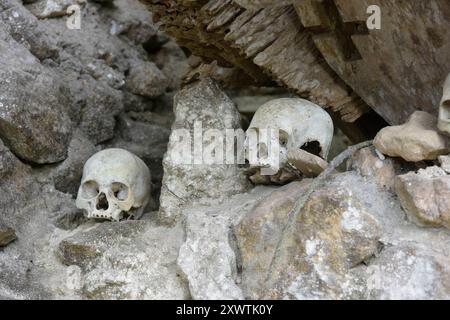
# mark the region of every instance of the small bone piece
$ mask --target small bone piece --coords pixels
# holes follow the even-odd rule
[[[320,157],[300,149],[295,150],[289,150],[288,155],[288,161],[306,177],[316,177],[325,170],[328,165],[328,163]]]
[[[139,219],[143,212],[150,198],[151,184],[151,177],[149,169],[143,161],[135,155],[125,150],[113,148],[114,149],[106,149],[95,154],[87,161],[84,167],[83,175],[76,202],[77,207],[86,211],[88,218],[106,219],[116,221],[127,219]]]
[[[447,134],[450,135],[450,74],[449,74],[444,84],[443,96],[440,105],[439,110],[438,129],[442,132]]]

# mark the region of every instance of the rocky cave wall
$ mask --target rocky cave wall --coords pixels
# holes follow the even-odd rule
[[[194,120],[202,120],[207,128],[245,127],[249,116],[265,101],[276,97],[295,96],[279,88],[223,90],[217,82],[201,75],[213,72],[216,78],[248,80],[231,67],[225,69],[212,62],[202,66],[156,28],[146,7],[137,0],[91,1],[59,0],[0,0],[0,299],[358,299],[445,299],[450,297],[450,222],[449,214],[450,174],[447,140],[437,132],[435,117],[423,112],[413,114],[404,126],[383,128],[372,146],[356,151],[344,168],[331,174],[322,185],[317,185],[289,228],[285,228],[290,212],[298,200],[315,185],[313,178],[307,178],[284,185],[254,185],[244,177],[242,167],[232,165],[210,166],[179,165],[173,162],[174,140],[173,129],[183,127],[191,130]],[[116,223],[87,221],[74,202],[84,163],[94,152],[111,147],[124,148],[141,157],[151,169],[154,200],[141,220]],[[68,30],[66,8],[73,3],[82,7],[81,30]],[[339,88],[341,82],[328,74],[320,63],[318,72]],[[337,135],[331,158],[347,146]],[[189,85],[180,86],[186,71]],[[312,96],[323,96],[318,88]],[[292,11],[280,11],[291,18]],[[247,7],[248,1],[236,1]]]

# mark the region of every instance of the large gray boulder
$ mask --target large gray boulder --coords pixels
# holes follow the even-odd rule
[[[66,266],[68,280],[71,284],[67,291],[72,290],[83,298],[98,299],[188,299],[190,295],[186,282],[179,273],[176,264],[179,249],[183,239],[184,233],[182,227],[169,228],[158,226],[149,221],[131,221],[123,223],[100,223],[82,226],[76,230],[74,234],[61,241],[56,252],[61,262]]]
[[[193,299],[207,300],[212,299],[244,299],[244,294],[239,285],[241,276],[242,261],[240,252],[237,248],[236,237],[231,231],[240,221],[243,216],[248,212],[260,201],[271,192],[274,188],[261,186],[250,192],[233,196],[220,205],[213,206],[201,205],[186,209],[186,234],[185,241],[179,250],[178,265],[188,281],[191,294]]]
[[[240,129],[240,116],[233,103],[212,79],[206,79],[183,88],[175,97],[174,105],[175,121],[172,127],[172,133],[169,139],[168,149],[163,161],[164,173],[160,200],[161,204],[159,215],[161,220],[168,223],[172,223],[182,216],[182,210],[184,206],[189,205],[196,201],[200,203],[217,202],[246,190],[248,183],[242,172],[236,164],[205,164],[201,158],[198,164],[194,164],[195,158],[194,151],[184,158],[180,148],[181,143],[188,141],[189,150],[194,150],[194,124],[201,124],[203,131],[197,130],[200,135],[208,129],[219,130],[225,138],[225,129]]]
[[[446,231],[419,227],[405,219],[405,214],[392,192],[380,188],[376,180],[359,177],[355,172],[336,175],[322,187],[314,192],[290,228],[283,234],[282,230],[287,220],[286,216],[296,199],[303,194],[308,186],[308,182],[294,182],[273,192],[246,214],[234,229],[242,262],[242,280],[241,287],[245,296],[250,298],[289,299],[449,299],[450,292],[447,280],[450,274],[448,245],[450,241],[450,233]],[[284,240],[275,254],[279,240],[282,235]]]
[[[67,102],[65,90],[60,80],[39,64],[38,60],[24,47],[15,42],[9,35],[5,33],[5,29],[0,28],[0,53],[2,60],[0,67],[0,86],[2,94],[0,96],[0,136],[5,144],[19,157],[28,161],[41,164],[58,162],[66,158],[71,135],[71,122],[66,112]]]

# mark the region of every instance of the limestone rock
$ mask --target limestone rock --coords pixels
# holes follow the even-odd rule
[[[320,157],[305,151],[301,149],[297,149],[295,150],[293,149],[288,151],[288,160],[290,164],[291,164],[301,172],[303,173],[305,177],[315,177],[325,170],[328,165],[328,163]]]
[[[190,291],[193,299],[244,299],[240,286],[241,256],[237,246],[235,237],[231,231],[233,227],[237,225],[242,217],[253,208],[255,204],[272,192],[273,188],[260,186],[250,192],[233,196],[219,205],[211,206],[195,205],[185,210],[190,212],[183,213],[186,217],[186,239],[179,252],[178,264],[189,284]]]
[[[144,5],[138,1],[131,2],[127,0],[96,0],[106,7],[112,3],[114,4],[114,10],[105,11],[111,23],[110,33],[113,35],[121,35],[125,36],[135,44],[143,44],[144,46],[149,43],[157,42],[157,30],[152,21],[152,13],[146,10]]]
[[[159,214],[161,219],[166,222],[172,222],[181,216],[182,207],[193,202],[206,202],[217,201],[245,191],[248,185],[246,178],[236,164],[217,164],[211,165],[203,163],[203,157],[196,160],[196,156],[191,152],[194,141],[194,126],[196,122],[202,126],[204,132],[208,129],[219,130],[225,136],[225,129],[240,129],[240,117],[232,102],[219,88],[216,83],[208,79],[199,82],[186,87],[176,95],[174,105],[175,121],[172,127],[172,133],[169,140],[168,150],[163,160],[164,174],[160,199],[161,205]],[[180,147],[187,143],[189,149],[185,155]],[[199,160],[201,164],[193,164]],[[197,133],[202,133],[201,128]]]
[[[15,41],[30,50],[30,52],[40,60],[51,59],[58,58],[60,49],[57,45],[57,41],[49,35],[46,29],[41,25],[36,17],[28,10],[24,7],[21,1],[15,0],[3,0],[0,4],[0,20],[5,24],[1,27],[6,29]]]
[[[275,253],[275,249],[287,219],[287,215],[297,198],[306,191],[309,183],[305,182],[293,183],[280,190],[273,193],[263,201],[250,213],[244,217],[236,230],[238,245],[241,251],[243,267],[243,284],[247,296],[254,298],[262,298],[277,299],[293,297],[289,292],[296,285],[307,287],[304,296],[295,298],[312,298],[314,285],[321,283],[321,289],[316,290],[316,298],[339,297],[356,294],[347,292],[338,284],[343,280],[350,269],[367,260],[378,251],[380,232],[379,224],[353,196],[352,191],[344,187],[337,190],[330,188],[321,189],[313,194],[292,228],[288,232],[286,240],[280,248],[281,252],[270,270],[270,263]],[[310,288],[312,296],[306,293]]]
[[[82,297],[90,299],[185,299],[189,298],[189,292],[186,283],[177,272],[176,263],[179,248],[183,240],[183,231],[180,227],[168,228],[157,226],[148,221],[136,221],[132,222],[96,224],[77,229],[75,234],[63,240],[59,246],[58,255],[63,263],[71,267],[76,266],[79,274],[78,285],[76,286]]]
[[[379,132],[375,138],[374,143],[375,147],[384,154],[393,157],[400,157],[408,161],[415,162],[426,160],[435,160],[440,155],[448,154],[445,138],[437,132],[436,123],[437,119],[433,116],[423,111],[417,111],[412,114],[407,123],[397,126],[386,127]]]
[[[445,172],[449,174],[450,172],[450,156],[439,156],[438,159],[439,162],[441,167]]]
[[[12,71],[0,71],[1,75],[0,85],[3,89],[3,94],[0,100],[0,135],[4,141],[17,156],[29,161],[41,164],[58,162],[66,158],[71,134],[71,122],[61,107],[64,103],[63,93],[59,91],[59,84],[44,73],[34,76],[24,73],[16,73]]]
[[[79,226],[86,222],[87,222],[87,218],[82,210],[80,210],[74,205],[66,208],[63,208],[55,214],[53,216],[53,222],[56,227],[65,230],[71,230],[75,229]]]
[[[19,207],[19,206],[32,198],[32,194],[34,190],[33,185],[34,180],[31,176],[31,168],[24,164],[11,153],[9,149],[5,146],[0,139],[0,205],[3,209],[2,215],[0,216],[0,220],[9,218],[8,213],[10,212],[10,208]]]
[[[69,193],[75,196],[77,192],[79,184],[81,180],[82,172],[84,164],[90,156],[92,156],[96,151],[95,147],[85,136],[81,131],[77,130],[74,134],[70,143],[69,146],[67,159],[57,166],[57,168],[51,173],[56,189],[65,193]]]
[[[77,119],[81,130],[94,144],[101,143],[114,137],[114,130],[116,123],[115,117],[118,116],[123,109],[123,99],[121,91],[114,89],[102,82],[96,81],[90,77],[74,75],[70,75],[67,80],[70,91],[71,100],[77,103],[73,107],[73,117]],[[81,113],[79,109],[82,105]]]
[[[72,5],[76,4],[80,4],[82,2],[75,0],[41,0],[32,4],[28,8],[34,15],[40,19],[52,18],[59,17],[67,15],[67,8]]]
[[[55,228],[51,222],[54,213],[73,204],[73,199],[69,196],[56,191],[52,186],[37,183],[31,178],[17,176],[18,173],[13,173],[6,179],[8,188],[7,193],[2,189],[0,200],[2,211],[0,218],[0,223],[13,228],[17,236],[17,241],[2,249],[0,256],[0,295],[15,299],[49,299],[59,295],[52,288],[54,278],[64,275],[54,257],[53,251],[49,252],[49,248],[58,236],[54,232]]]
[[[399,164],[394,160],[396,159],[388,158],[380,159],[375,149],[371,147],[367,147],[369,148],[364,148],[355,153],[351,160],[350,168],[355,170],[364,177],[373,177],[377,182],[380,186],[389,189],[393,189],[394,187],[395,178],[399,169]]]
[[[4,227],[3,228],[0,224],[0,247],[3,247],[7,245],[16,239],[16,235],[14,230],[10,228]]]
[[[167,79],[165,75],[160,71],[154,63],[150,62],[144,62],[139,65],[133,65],[128,76],[126,81],[126,85],[129,90],[135,94],[140,95],[145,97],[154,98],[162,95],[165,91],[169,84]]]
[[[85,254],[95,268],[89,271],[77,265],[66,266],[54,255],[61,243],[93,227],[74,206],[71,191],[79,185],[76,177],[82,169],[83,158],[99,145],[123,134],[115,123],[124,109],[124,98],[129,105],[142,98],[140,109],[160,114],[161,110],[171,109],[170,93],[158,99],[141,97],[130,92],[123,84],[130,66],[155,60],[154,56],[164,42],[155,41],[151,55],[147,54],[148,42],[153,42],[151,15],[138,0],[114,0],[114,6],[102,5],[87,1],[82,9],[82,29],[75,32],[66,27],[66,18],[39,19],[28,10],[31,3],[40,1],[0,0],[0,70],[1,75],[0,118],[5,115],[5,98],[21,97],[28,110],[21,110],[18,126],[23,132],[33,127],[24,120],[32,119],[37,127],[31,136],[23,139],[25,145],[32,144],[32,151],[38,152],[40,147],[33,139],[45,141],[53,153],[58,153],[61,146],[50,138],[66,139],[66,156],[59,158],[55,164],[39,166],[16,151],[23,144],[12,144],[10,140],[22,137],[15,134],[0,135],[0,223],[15,230],[18,240],[0,249],[0,296],[9,299],[53,299],[122,298],[150,299],[163,298],[190,298],[187,282],[179,276],[176,263],[179,247],[183,241],[183,228],[167,229],[152,225],[149,235],[140,235],[128,244],[124,238],[108,246],[92,246],[102,254],[96,257]],[[126,133],[136,138],[135,143],[150,152],[143,135],[157,131],[141,130],[139,125],[136,131],[131,130]],[[47,128],[42,128],[59,112],[67,114]],[[167,141],[170,125],[158,127]],[[35,107],[37,103],[46,106],[41,119]],[[73,136],[58,131],[59,126],[74,132]],[[90,248],[91,243],[79,241],[80,248]],[[157,67],[164,70],[166,61],[159,59]],[[66,248],[76,262],[76,251]],[[158,147],[158,156],[161,160],[163,151]],[[117,231],[118,238],[126,232]],[[115,245],[123,254],[115,252]],[[47,133],[50,128],[56,131]],[[176,54],[166,51],[167,55]]]
[[[413,242],[411,243],[405,243],[395,247],[389,247],[382,251],[380,255],[373,260],[364,272],[365,281],[367,289],[367,299],[390,300],[421,300],[448,299],[449,295],[449,285],[448,278],[450,270],[449,267],[450,260],[448,254],[439,253],[431,249],[427,249]]]
[[[439,227],[444,226],[450,229],[450,177],[445,171],[438,167],[430,167],[424,170],[419,170],[418,173],[411,172],[407,174],[398,176],[395,183],[396,192],[404,209],[408,213],[408,217],[414,222],[420,225]]]
[[[179,90],[183,80],[183,76],[187,73],[189,69],[189,65],[187,61],[187,57],[181,48],[177,45],[175,41],[171,40],[164,44],[154,56],[154,62],[161,70],[167,78],[169,83],[168,90],[175,91]],[[152,42],[158,41],[158,39],[154,40],[153,38]]]
[[[38,63],[38,60],[25,49],[3,34],[4,29],[0,33],[0,53],[3,62],[0,68],[0,86],[2,90],[0,97],[0,136],[5,144],[18,156],[25,160],[41,164],[58,162],[65,159],[71,135],[71,123],[66,111],[67,101],[64,88],[59,79],[55,77]],[[8,41],[3,40],[5,37]]]
[[[242,292],[236,283],[237,277],[237,265],[235,253],[230,246],[229,231],[230,226],[229,217],[220,215],[216,216],[201,213],[193,213],[187,216],[186,231],[187,229],[186,241],[181,247],[178,260],[178,264],[188,280],[191,294],[194,299],[199,300],[206,300],[229,299],[234,300],[243,298]]]
[[[276,190],[257,203],[241,220],[234,229],[242,262],[241,287],[246,298],[326,299],[448,299],[450,292],[447,279],[450,273],[448,266],[449,257],[450,231],[418,227],[404,218],[405,214],[395,196],[388,190],[380,188],[374,176],[362,177],[354,171],[334,175],[312,195],[293,226],[287,230],[286,240],[273,264],[272,273],[268,275],[269,265],[286,219],[286,215],[295,200],[304,193],[309,184],[307,180],[290,184]]]

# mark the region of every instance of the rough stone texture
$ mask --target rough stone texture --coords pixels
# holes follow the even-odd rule
[[[180,217],[183,206],[196,201],[201,203],[210,202],[217,202],[235,194],[243,192],[247,187],[247,181],[241,170],[235,165],[216,164],[212,165],[204,164],[200,157],[201,164],[184,164],[197,161],[191,151],[191,161],[180,157],[180,130],[186,130],[181,137],[185,143],[189,137],[185,136],[190,134],[192,143],[187,143],[191,150],[194,143],[194,122],[200,121],[204,131],[208,129],[216,129],[222,132],[226,129],[240,129],[240,116],[233,103],[219,88],[212,80],[207,79],[183,88],[176,96],[174,104],[175,121],[173,125],[167,152],[163,160],[164,172],[160,201],[161,205],[159,215],[162,221],[171,223]]]
[[[270,261],[292,204],[308,187],[308,181],[296,182],[278,189],[268,196],[245,215],[235,229],[238,246],[242,261],[242,288],[245,296],[251,298],[320,299],[447,299],[450,295],[447,279],[449,275],[448,260],[449,232],[420,228],[405,220],[403,211],[393,194],[379,187],[375,179],[362,178],[356,172],[336,175],[312,195],[292,228],[288,229],[286,239],[273,265],[272,273],[268,274]]]
[[[163,46],[175,46],[172,40],[157,33],[151,20],[151,15],[138,0],[114,0],[114,6],[89,1],[82,5],[82,29],[75,31],[66,28],[66,18],[37,19],[19,0],[0,0],[0,54],[1,58],[0,101],[0,127],[5,128],[6,106],[11,107],[20,97],[24,109],[5,137],[0,132],[0,226],[14,229],[18,239],[1,248],[0,261],[0,297],[7,299],[80,299],[88,297],[189,298],[186,282],[177,282],[176,271],[177,243],[181,244],[183,232],[180,228],[170,230],[153,228],[155,239],[164,239],[164,243],[154,244],[163,251],[159,260],[149,255],[142,257],[142,253],[152,248],[149,243],[130,254],[133,259],[123,260],[121,256],[106,250],[104,254],[118,257],[119,261],[99,259],[99,273],[84,274],[80,266],[64,266],[54,255],[61,242],[92,226],[76,208],[71,193],[79,187],[78,178],[86,158],[90,153],[107,146],[105,142],[123,135],[115,120],[132,115],[124,114],[134,109],[133,121],[150,116],[156,124],[160,117],[164,123],[159,129],[167,141],[171,120],[166,114],[170,114],[172,94],[150,99],[133,94],[125,87],[125,79],[131,66],[155,60],[159,69],[170,71],[171,90],[177,90],[181,77],[167,63],[177,62],[179,67],[183,65],[184,54],[180,48],[165,49],[165,54],[159,52]],[[135,148],[142,147],[149,159],[162,159],[162,143],[154,148],[155,156],[142,135],[151,134],[158,130],[147,131],[137,124],[137,129],[126,132],[135,139]],[[159,270],[175,270],[173,275],[156,275],[147,286],[153,293],[135,284],[141,283],[139,274],[149,279],[153,269],[130,272],[134,262],[139,266],[172,264]],[[56,159],[46,159],[44,165],[35,166],[38,160],[26,158],[18,152],[31,144],[30,155],[36,158],[38,152],[51,154]],[[120,292],[108,287],[108,274],[119,277]],[[157,277],[167,279],[165,284],[157,288]],[[114,268],[119,265],[124,268],[115,275]],[[123,251],[128,247],[135,248],[132,244],[124,244]],[[130,282],[122,281],[128,274],[131,278]],[[177,289],[177,283],[184,283],[184,287]],[[26,136],[30,128],[34,136]],[[151,233],[144,242],[153,239]],[[167,241],[167,237],[180,240]],[[9,132],[17,127],[19,132]],[[109,261],[114,261],[114,266],[108,265]]]
[[[293,6],[271,5],[260,10],[246,9],[233,1],[212,0],[208,1],[176,1],[146,0],[154,14],[155,21],[161,22],[163,30],[175,38],[180,45],[188,48],[196,55],[208,62],[215,60],[222,66],[236,66],[260,84],[267,84],[271,78],[296,92],[300,95],[324,107],[330,107],[335,112],[339,112],[344,121],[353,122],[368,110],[366,104],[345,85],[323,61],[308,32],[302,27],[296,12]]]
[[[41,0],[31,4],[27,7],[34,15],[40,19],[51,18],[64,16],[68,13],[66,12],[68,7],[75,4],[79,4],[78,0]]]
[[[305,151],[301,149],[295,150],[289,150],[288,155],[288,161],[306,177],[315,177],[325,170],[328,165],[328,163],[320,157]]]
[[[363,148],[354,154],[349,165],[351,169],[355,170],[364,177],[374,178],[381,187],[393,190],[395,182],[395,178],[400,169],[400,164],[395,159],[383,157],[381,158],[373,147],[368,148]]]
[[[19,161],[3,143],[0,139],[0,207],[4,208],[0,220],[7,219],[9,210],[7,208],[21,205],[21,202],[28,200],[31,196],[28,188],[33,181],[31,174],[31,168]]]
[[[375,138],[374,145],[379,151],[386,155],[394,157],[400,157],[408,161],[415,162],[425,160],[435,160],[440,155],[449,154],[444,137],[439,134],[436,127],[437,119],[433,116],[425,112],[417,111],[412,114],[407,123],[397,126],[386,127],[379,132]]]
[[[21,1],[15,0],[4,0],[0,2],[0,20],[4,22],[5,26],[2,26],[11,36],[15,41],[26,48],[41,61],[47,59],[56,59],[59,55],[60,48],[58,48],[56,40],[50,35],[49,30],[42,26],[34,15],[23,6]]]
[[[441,86],[450,68],[450,62],[447,57],[450,49],[450,23],[446,17],[450,11],[450,3],[445,0],[418,1],[412,2],[405,0],[394,1],[388,0],[343,0],[323,1],[308,0],[297,2],[296,6],[302,25],[311,33],[314,43],[327,62],[345,82],[390,124],[403,124],[411,113],[417,110],[424,110],[436,116],[441,94]],[[370,5],[378,5],[381,10],[381,30],[368,30],[365,23],[370,15],[366,12]]]
[[[365,261],[377,252],[380,234],[377,221],[357,202],[352,197],[352,191],[345,188],[336,190],[324,189],[313,194],[292,230],[287,234],[288,240],[282,248],[282,255],[277,259],[271,274],[267,273],[283,227],[287,220],[287,215],[297,197],[305,191],[308,183],[302,182],[293,184],[270,195],[242,220],[237,229],[236,233],[243,263],[243,279],[246,295],[252,298],[272,298],[279,299],[285,297],[289,288],[284,286],[292,280],[291,286],[297,283],[301,274],[302,280],[310,279],[303,284],[313,289],[313,281],[323,281],[324,297],[336,297],[342,294],[340,285],[333,282],[346,274],[349,269]],[[327,281],[326,274],[334,278]]]
[[[80,131],[76,131],[73,136],[69,146],[67,159],[57,166],[57,168],[51,173],[56,189],[65,193],[69,193],[75,196],[77,192],[79,184],[81,180],[82,172],[84,163],[96,152],[96,148]]]
[[[121,93],[102,82],[96,81],[89,77],[70,78],[70,91],[72,98],[71,100],[77,102],[77,108],[82,105],[81,114],[77,115],[79,127],[95,145],[112,138],[114,135],[114,130],[116,123],[115,117],[118,116],[123,109],[123,103]],[[73,112],[80,112],[73,109]]]
[[[439,162],[441,167],[446,173],[450,173],[450,156],[439,156],[438,159]]]
[[[188,281],[191,294],[193,299],[243,299],[244,297],[239,286],[240,280],[241,261],[239,252],[236,248],[236,241],[231,230],[252,207],[273,190],[269,187],[259,187],[248,193],[242,194],[231,197],[221,205],[213,206],[196,206],[186,209],[186,241],[181,247],[177,263]]]
[[[230,224],[230,217],[224,216],[213,216],[204,212],[188,214],[186,226],[187,234],[186,242],[181,246],[178,264],[188,280],[191,294],[194,299],[199,300],[236,299],[243,299],[242,292],[236,283],[237,271],[237,266],[235,253],[230,246],[229,232]]]
[[[4,227],[3,228],[0,224],[0,247],[3,247],[7,245],[16,239],[16,235],[14,230],[10,228]]]
[[[55,236],[55,230],[52,221],[62,208],[69,208],[73,203],[71,197],[56,191],[52,187],[40,185],[31,177],[26,178],[10,176],[7,184],[11,193],[11,198],[5,200],[5,194],[0,198],[2,210],[1,220],[8,226],[14,229],[17,236],[17,240],[9,244],[0,255],[0,291],[2,295],[12,299],[46,299],[55,298],[58,293],[54,291],[52,278],[64,275],[54,258],[53,253],[48,252],[49,244]],[[26,186],[20,185],[26,182]]]
[[[398,300],[419,300],[442,299],[448,299],[450,286],[448,281],[449,273],[449,269],[448,265],[450,260],[447,252],[442,252],[436,251],[428,246],[420,245],[406,242],[402,244],[394,247],[386,247],[384,251],[375,259],[371,263],[364,272],[364,276],[367,277],[366,283],[368,291],[367,299]],[[358,273],[363,270],[357,270]]]
[[[67,101],[65,97],[64,89],[59,79],[54,77],[49,71],[41,66],[35,57],[6,34],[2,27],[0,33],[0,53],[3,62],[0,68],[0,86],[2,90],[0,97],[0,137],[16,155],[28,161],[42,164],[55,162],[63,160],[67,155],[67,150],[71,135],[71,123],[65,111]]]
[[[196,178],[177,171],[172,182],[181,181],[186,203],[174,196],[172,203],[186,219],[170,229],[153,221],[157,212],[144,215],[144,220],[122,224],[88,222],[74,206],[71,191],[82,167],[84,157],[94,150],[120,143],[160,169],[155,169],[161,175],[161,158],[170,132],[172,91],[177,91],[182,76],[177,71],[186,69],[185,56],[173,41],[156,31],[143,5],[134,0],[89,1],[83,6],[82,29],[76,32],[66,29],[66,18],[38,19],[17,0],[0,0],[0,47],[9,49],[0,52],[6,70],[18,70],[18,79],[25,75],[44,77],[53,88],[20,94],[33,96],[39,94],[43,101],[62,84],[64,102],[54,107],[64,111],[73,123],[73,137],[69,137],[67,158],[59,164],[37,166],[31,161],[24,164],[8,139],[0,135],[0,232],[12,227],[18,238],[0,249],[0,297],[6,299],[169,299],[169,298],[222,298],[222,299],[253,297],[253,296],[307,299],[450,299],[449,281],[450,231],[445,228],[421,228],[406,219],[397,197],[384,187],[391,173],[391,160],[397,173],[397,160],[384,159],[382,169],[373,150],[363,150],[355,156],[354,166],[359,173],[336,173],[313,194],[297,222],[287,234],[274,268],[275,273],[267,277],[268,262],[290,206],[305,192],[309,179],[285,187],[257,187],[246,193],[235,168],[230,172],[215,166],[210,170],[201,167]],[[303,29],[293,8],[278,0],[277,7],[258,1],[265,9],[255,11],[243,9],[230,1],[175,1],[195,9],[180,12],[171,5],[175,2],[164,1],[172,11],[161,19],[167,19],[177,33],[177,25],[199,24],[191,29],[182,29],[184,40],[194,52],[203,52],[203,58],[216,70],[232,69],[228,79],[239,79],[249,84],[249,76],[238,70],[244,70],[260,83],[273,79],[305,96],[340,111],[346,122],[359,116],[365,107],[358,108],[358,99],[323,61],[313,42],[318,29]],[[449,52],[445,41],[438,38],[447,34],[446,23],[427,25],[428,17],[435,11],[427,9],[434,4],[437,21],[447,13],[448,4],[436,0],[406,4],[399,0],[409,15],[396,32],[373,34],[377,37],[397,37],[406,46],[394,58],[410,67],[389,72],[374,88],[389,86],[391,93],[398,89],[390,76],[402,85],[399,97],[425,97],[421,105],[398,103],[392,99],[375,107],[379,111],[394,104],[392,121],[406,110],[429,109],[428,101],[443,79],[435,79],[436,70],[430,68],[411,73],[410,70],[429,63],[426,50],[434,50],[438,62],[441,52]],[[187,123],[194,118],[223,127],[229,124],[238,125],[237,112],[215,86],[190,85],[179,97],[177,119]],[[160,97],[143,97],[130,91],[125,81],[133,68],[151,61],[168,80]],[[389,24],[397,3],[381,9]],[[15,94],[17,88],[1,86],[0,97]],[[346,61],[351,76],[370,66],[353,68],[355,63]],[[424,19],[416,19],[410,10],[423,9]],[[424,178],[434,180],[444,179],[442,169],[437,177]],[[351,37],[356,44],[366,34]],[[371,94],[382,96],[383,90],[372,90]],[[241,218],[249,228],[241,230]],[[414,56],[418,52],[423,55],[423,61]],[[445,60],[438,71],[445,72]],[[341,13],[351,19],[355,14]],[[390,55],[373,55],[373,59]],[[324,1],[339,4],[341,1]]]
[[[169,229],[155,225],[148,221],[135,221],[137,222],[113,223],[104,223],[87,226],[76,230],[75,234],[63,240],[59,246],[58,255],[63,263],[71,268],[78,267],[79,273],[78,283],[74,287],[79,290],[82,297],[90,299],[185,299],[189,298],[189,292],[183,279],[177,274],[176,261],[178,251],[183,239],[183,230],[179,227]]]
[[[450,10],[450,4],[445,0],[434,0],[425,2],[401,0],[394,3],[390,0],[341,0],[319,1],[315,0],[293,1],[180,1],[145,0],[155,12],[155,17],[163,22],[163,28],[183,45],[207,61],[216,59],[223,65],[235,65],[259,80],[264,80],[255,64],[272,78],[292,89],[313,99],[335,96],[337,86],[343,87],[339,80],[332,84],[326,78],[340,78],[356,92],[341,101],[329,99],[335,110],[340,110],[344,120],[353,121],[364,112],[365,103],[358,104],[358,95],[391,124],[401,124],[414,110],[424,110],[436,115],[441,95],[440,89],[450,67],[447,55],[449,48],[449,23],[446,17]],[[370,17],[366,9],[371,5],[378,5],[382,12],[382,30],[368,30],[365,22]],[[329,71],[330,66],[335,74]]]
[[[75,229],[87,221],[87,217],[85,215],[83,211],[75,207],[75,204],[71,204],[73,205],[62,208],[54,213],[52,219],[53,224],[58,228],[64,230],[71,230]]]
[[[127,87],[132,93],[146,97],[152,98],[157,97],[163,94],[168,86],[169,85],[168,80],[163,73],[163,72],[158,69],[154,63],[150,62],[145,62],[140,64],[131,66],[131,69],[126,81],[127,83]]]
[[[411,220],[420,225],[439,227],[444,226],[450,229],[450,177],[445,171],[438,167],[430,167],[428,168],[419,170],[417,173],[411,172],[407,174],[398,176],[395,183],[396,192],[403,207]]]

